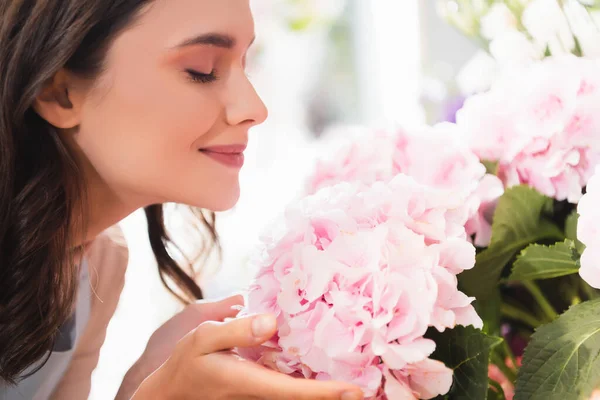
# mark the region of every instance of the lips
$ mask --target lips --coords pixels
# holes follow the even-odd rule
[[[225,154],[239,154],[245,151],[247,146],[244,144],[232,144],[230,145],[217,145],[204,148],[200,149],[201,152],[207,152]]]
[[[226,166],[239,169],[244,165],[244,156],[243,152],[247,149],[245,144],[233,144],[231,145],[217,145],[199,149],[200,152],[210,158]]]

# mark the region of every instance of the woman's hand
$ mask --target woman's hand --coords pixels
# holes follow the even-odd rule
[[[177,343],[190,332],[206,321],[222,321],[236,316],[239,312],[239,307],[243,305],[244,300],[242,296],[233,296],[217,302],[202,301],[189,305],[181,312],[169,320],[153,333],[148,342],[145,350],[140,358],[128,372],[124,379],[115,400],[130,399],[141,383],[167,360],[174,350]]]
[[[144,381],[132,400],[160,399],[219,400],[249,399],[262,400],[358,400],[363,398],[361,390],[357,387],[344,383],[297,379],[279,373],[242,359],[229,351],[236,347],[253,347],[270,339],[276,331],[276,320],[273,316],[263,315],[230,320],[226,322],[205,322],[182,339],[176,346],[170,358],[153,374]]]

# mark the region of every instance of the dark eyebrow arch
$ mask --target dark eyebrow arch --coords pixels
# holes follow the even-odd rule
[[[199,36],[188,39],[179,44],[176,48],[180,48],[197,45],[202,45],[213,46],[228,49],[234,48],[236,44],[236,39],[228,35],[216,33],[208,33]]]
[[[231,36],[225,34],[215,33],[209,33],[201,35],[185,40],[175,48],[181,48],[198,45],[214,46],[226,49],[233,49],[236,45],[236,39]],[[255,36],[251,41],[250,46],[255,42]]]

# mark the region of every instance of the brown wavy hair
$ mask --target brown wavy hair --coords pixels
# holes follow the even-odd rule
[[[101,74],[107,50],[116,36],[137,19],[150,0],[0,0],[0,380],[14,385],[23,377],[35,373],[51,353],[59,329],[71,316],[76,296],[79,271],[74,250],[66,247],[85,233],[85,217],[78,212],[85,203],[85,185],[81,170],[60,139],[57,130],[33,111],[32,104],[43,87],[62,67],[89,80]],[[202,298],[202,292],[193,279],[195,273],[190,263],[185,272],[166,250],[172,242],[165,228],[162,205],[153,205],[145,209],[151,246],[158,263],[161,278],[168,289],[184,302]],[[208,232],[208,241],[203,243],[205,253],[210,252],[218,240],[214,226],[214,214],[193,210],[204,233]]]

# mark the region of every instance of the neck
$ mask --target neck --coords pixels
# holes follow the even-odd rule
[[[75,161],[79,166],[85,182],[83,202],[81,206],[84,210],[77,210],[76,213],[83,216],[84,220],[83,227],[86,231],[78,237],[72,247],[84,247],[94,240],[99,234],[122,220],[138,209],[148,204],[134,194],[123,194],[127,191],[119,191],[112,187],[101,177],[80,148],[76,143],[73,134],[66,136],[65,143],[75,158]]]
[[[97,180],[89,183],[86,187],[86,193],[85,204],[86,208],[85,239],[85,244],[91,242],[102,232],[121,221],[143,205],[137,206],[128,204],[120,199],[115,192],[111,190],[104,182]]]
[[[84,190],[85,192],[81,206],[84,208],[80,214],[83,215],[84,220],[83,227],[85,230],[74,245],[76,246],[86,246],[91,242],[101,233],[122,220],[138,209],[146,205],[139,201],[135,201],[135,196],[128,196],[120,195],[118,191],[113,189],[97,172],[88,160],[83,158],[84,161],[79,163],[84,179],[85,185]]]

